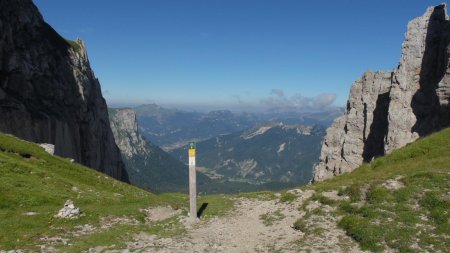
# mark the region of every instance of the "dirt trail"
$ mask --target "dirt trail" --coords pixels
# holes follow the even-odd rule
[[[354,241],[346,236],[344,232],[336,227],[333,217],[321,217],[316,220],[317,224],[310,225],[319,232],[315,234],[304,233],[292,228],[293,223],[300,217],[304,215],[299,209],[305,199],[311,197],[312,191],[306,192],[299,192],[299,198],[291,203],[282,203],[278,200],[237,199],[235,210],[225,217],[214,218],[209,220],[192,223],[185,219],[181,219],[187,231],[184,236],[175,238],[159,238],[154,235],[142,233],[135,237],[133,242],[128,243],[128,248],[124,251],[135,252],[228,252],[361,252]],[[319,205],[312,203],[312,208],[323,208]]]

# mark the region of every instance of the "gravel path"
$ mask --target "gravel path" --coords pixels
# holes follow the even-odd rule
[[[141,233],[135,237],[133,241],[128,243],[128,247],[124,252],[158,252],[162,253],[177,252],[285,252],[361,252],[357,245],[341,230],[336,227],[333,217],[312,217],[311,221],[315,221],[314,228],[319,230],[320,234],[306,234],[292,228],[293,223],[305,214],[298,210],[304,200],[312,196],[312,191],[305,192],[297,192],[299,198],[291,203],[281,203],[277,200],[237,199],[235,210],[226,216],[193,223],[185,219],[181,219],[187,231],[184,236],[175,238],[158,238],[157,236]],[[319,204],[312,202],[313,208],[323,208]]]

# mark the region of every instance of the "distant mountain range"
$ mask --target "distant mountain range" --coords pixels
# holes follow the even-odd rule
[[[241,192],[280,189],[308,182],[311,178],[312,168],[313,163],[317,160],[319,151],[317,148],[324,133],[322,127],[288,126],[279,124],[269,123],[228,135],[219,136],[199,143],[198,163],[202,164],[206,161],[205,165],[197,166],[197,185],[199,193],[236,193]],[[108,108],[111,127],[117,145],[120,149],[131,184],[156,193],[169,192],[186,192],[188,188],[188,167],[184,164],[187,160],[187,150],[182,148],[174,150],[172,154],[178,154],[176,158],[144,138],[137,130],[139,126],[135,111],[129,108],[114,109]],[[210,145],[217,140],[225,145],[221,148],[214,147]],[[224,159],[228,159],[229,167],[224,166]],[[298,148],[303,145],[304,150]]]
[[[244,182],[258,185],[271,182],[303,184],[311,180],[312,176],[312,166],[318,161],[322,139],[325,134],[325,128],[321,126],[287,125],[280,123],[266,123],[249,129],[226,135],[219,136],[197,143],[197,168],[214,180],[225,181]],[[181,161],[187,161],[187,147],[182,147],[169,152]]]
[[[136,113],[131,109],[124,108],[122,109],[114,109],[110,108],[108,109],[112,131],[116,142],[121,152],[130,181],[132,184],[153,192],[186,192],[188,188],[188,167],[170,155],[141,136],[137,131],[138,125],[136,118]],[[201,185],[210,181],[205,175],[198,173],[197,178],[198,184]]]
[[[181,147],[192,141],[198,142],[221,135],[230,134],[247,129],[259,124],[263,124],[269,122],[280,122],[291,125],[299,124],[306,125],[320,125],[326,127],[330,126],[334,119],[342,114],[343,108],[328,108],[318,112],[281,111],[260,113],[236,113],[226,110],[212,111],[207,113],[193,112],[175,109],[169,109],[161,107],[155,104],[147,104],[134,108],[140,123],[139,130],[146,138],[167,151]]]
[[[199,141],[208,139],[221,134],[231,133],[251,127],[259,122],[255,115],[247,113],[235,114],[227,110],[219,111],[214,111],[207,113],[190,112],[174,109],[167,109],[154,104],[150,105],[143,105],[135,108],[140,124],[140,132],[146,137],[157,145],[161,146],[163,149],[168,150],[186,145],[190,141]]]

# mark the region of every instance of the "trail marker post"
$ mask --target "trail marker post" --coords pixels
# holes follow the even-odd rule
[[[196,191],[196,172],[195,155],[196,151],[194,142],[190,142],[188,151],[189,161],[189,183],[190,205],[190,216],[191,220],[195,221],[197,218],[197,211],[196,204],[197,200]]]

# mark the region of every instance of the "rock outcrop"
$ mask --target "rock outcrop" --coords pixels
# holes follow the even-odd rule
[[[79,208],[75,207],[73,201],[71,200],[67,200],[65,203],[63,208],[59,210],[58,214],[54,215],[55,218],[63,218],[70,219],[77,218],[82,214]]]
[[[106,103],[102,95],[99,83],[90,67],[84,43],[80,40],[75,42],[65,40],[46,23],[31,0],[1,0],[0,6],[0,131],[13,134],[20,138],[39,143],[46,143],[53,144],[55,154],[64,157],[69,157],[82,164],[124,181],[128,179],[119,150],[115,144],[109,123]]]
[[[392,72],[385,73],[381,72],[372,73],[367,72],[352,85],[346,110],[343,116],[336,119],[334,123],[328,130],[322,146],[320,161],[314,170],[314,181],[319,181],[353,170],[365,162],[369,162],[375,157],[383,155],[414,141],[418,138],[450,125],[450,68],[449,64],[450,48],[450,23],[445,4],[428,8],[424,15],[409,22],[405,40],[402,47],[402,54],[399,66]]]
[[[116,142],[121,151],[123,159],[124,160],[131,184],[153,192],[166,192],[187,191],[188,187],[188,167],[161,149],[157,146],[146,140],[138,133],[138,124],[135,111],[131,109],[109,109],[109,113],[111,126]],[[199,184],[209,181],[205,176],[199,173],[197,177]]]

